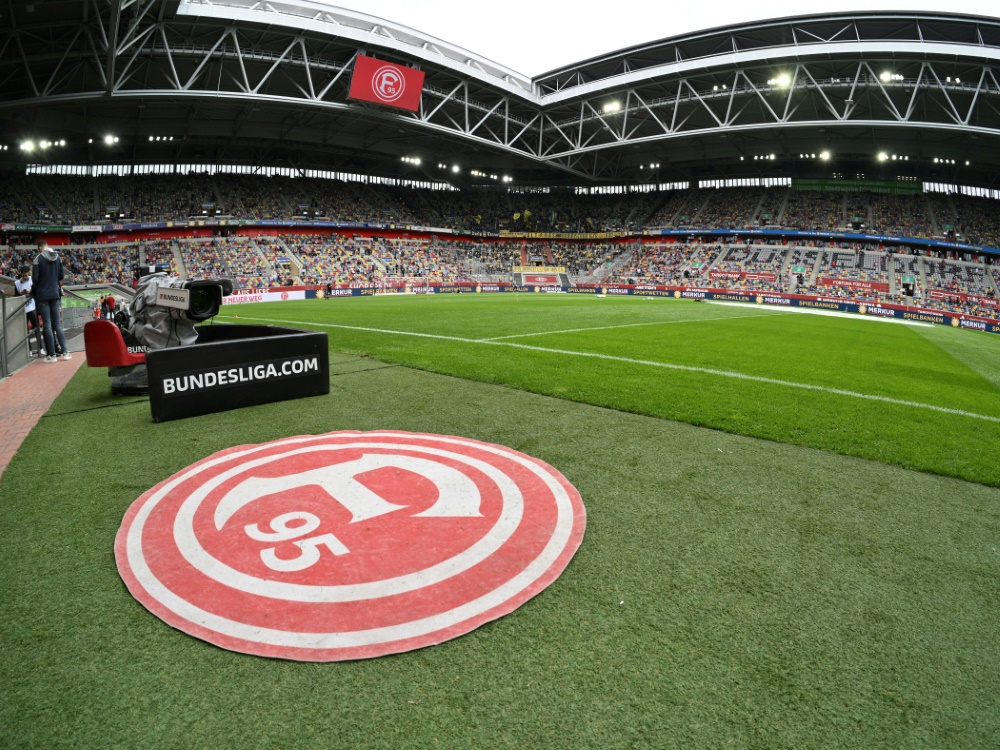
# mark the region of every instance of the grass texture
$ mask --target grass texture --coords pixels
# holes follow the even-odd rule
[[[81,369],[0,479],[0,521],[8,536],[1,548],[0,748],[980,748],[1000,746],[1000,512],[995,421],[834,393],[836,389],[998,417],[1000,341],[983,334],[661,300],[471,297],[337,300],[226,308],[226,315],[306,322],[331,334],[331,394],[156,425],[144,399],[111,397],[104,371]],[[146,489],[198,459],[226,447],[340,429],[395,429],[459,435],[509,446],[551,463],[580,490],[589,516],[584,543],[558,582],[508,616],[439,646],[373,660],[329,664],[292,663],[229,653],[174,630],[146,611],[128,594],[114,566],[113,539],[126,509]],[[835,389],[820,391],[703,372],[713,370]],[[597,329],[499,340],[537,349],[468,341],[583,328]],[[703,368],[677,371],[625,359]],[[391,335],[390,330],[459,339]]]

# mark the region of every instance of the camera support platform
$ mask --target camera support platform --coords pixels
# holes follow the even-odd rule
[[[88,365],[92,367],[108,367],[110,376],[125,373],[145,363],[152,418],[158,422],[212,413],[254,405],[329,393],[328,334],[274,326],[218,324],[198,327],[197,343],[187,346],[150,350],[144,355],[130,352],[119,329],[108,321],[90,321],[85,326],[84,333]]]

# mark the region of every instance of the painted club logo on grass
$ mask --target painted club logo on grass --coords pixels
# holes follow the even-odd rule
[[[583,539],[586,515],[578,492],[561,474],[543,462],[504,447],[456,437],[398,432],[337,432],[228,449],[192,465],[145,493],[128,509],[114,544],[119,571],[132,594],[148,609],[173,627],[227,649],[264,656],[310,661],[332,661],[374,657],[441,643],[509,613],[559,577]]]

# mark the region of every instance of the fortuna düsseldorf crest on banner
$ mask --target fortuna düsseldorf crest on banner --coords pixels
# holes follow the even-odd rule
[[[509,613],[552,583],[566,567],[585,534],[585,511],[578,492],[559,472],[541,461],[504,447],[458,437],[388,431],[384,432],[335,432],[228,449],[189,466],[142,495],[127,511],[115,542],[116,561],[124,582],[141,604],[173,627],[231,651],[305,661],[333,661],[375,657],[441,643]]]
[[[361,55],[356,56],[348,97],[352,99],[376,103],[416,112],[419,108],[425,75],[423,71]]]

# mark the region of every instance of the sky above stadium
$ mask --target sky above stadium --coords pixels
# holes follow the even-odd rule
[[[780,0],[695,2],[683,5],[645,0],[617,0],[605,4],[591,0],[572,4],[542,0],[502,0],[494,2],[474,2],[451,0],[338,0],[329,3],[400,24],[463,48],[522,74],[532,76],[611,51],[672,36],[737,23],[806,14],[864,10],[933,11],[995,17],[1000,16],[997,0],[933,0],[878,0],[869,7],[859,1],[824,0],[816,4]]]

